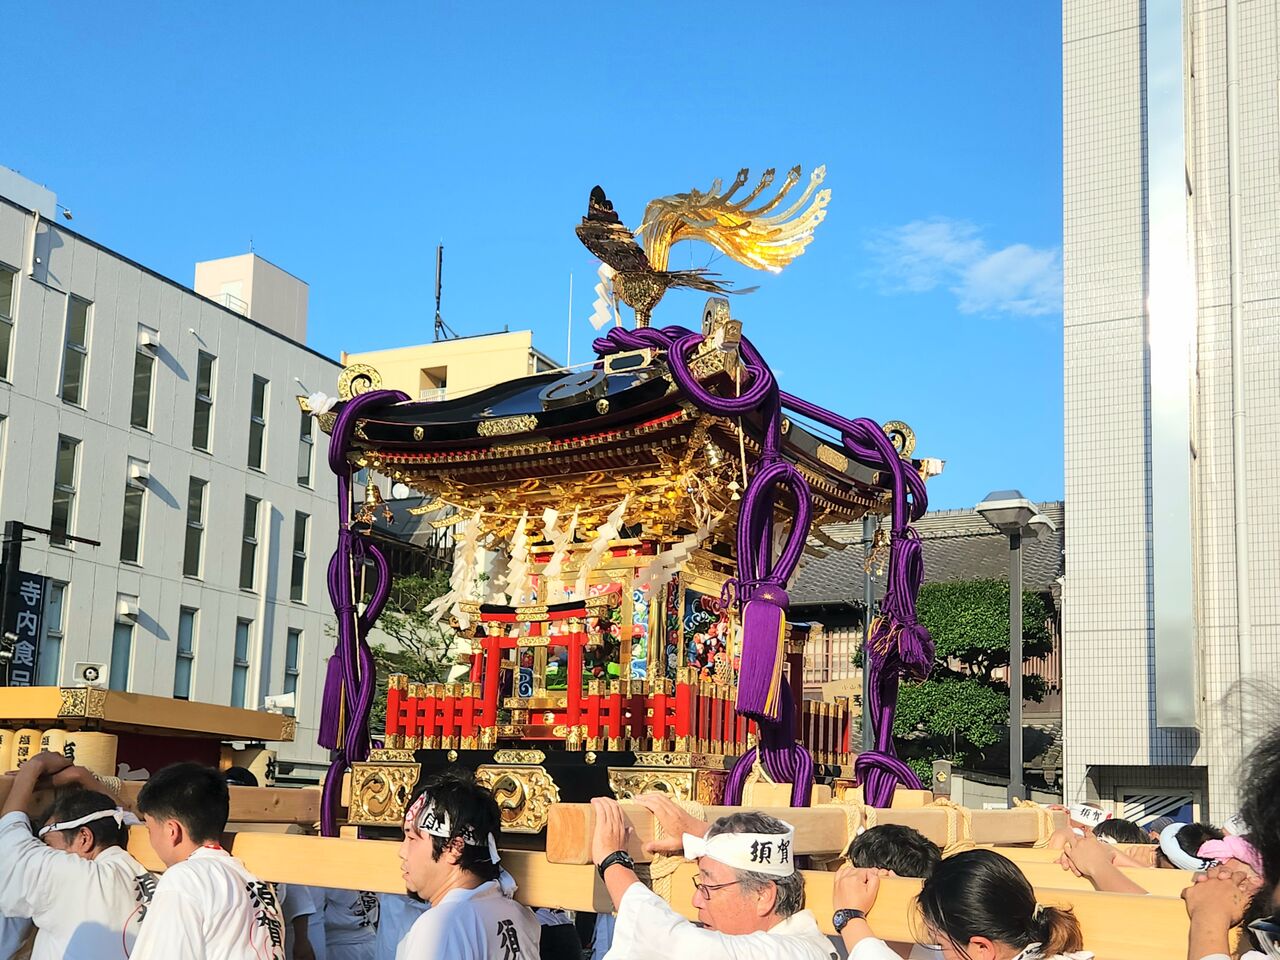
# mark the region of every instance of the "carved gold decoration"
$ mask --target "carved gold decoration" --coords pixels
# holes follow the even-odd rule
[[[728,770],[697,770],[696,779],[696,801],[705,806],[723,806],[728,776]]]
[[[597,760],[597,753],[594,751],[586,751],[584,758],[585,762],[589,765],[594,765]]]
[[[826,465],[838,471],[843,472],[847,470],[849,465],[849,461],[847,457],[831,447],[824,444],[819,444],[817,450],[817,459]]]
[[[281,715],[281,725],[280,742],[291,742],[295,739],[297,726],[296,716]]]
[[[415,441],[420,441],[424,438],[425,432],[423,427],[419,426],[415,426],[413,429],[412,434]]]
[[[333,428],[336,424],[337,414],[330,411],[317,416],[317,422],[322,432],[331,435]]]
[[[603,415],[609,412],[610,406],[610,401],[606,398],[602,398],[596,401],[595,408],[598,414]]]
[[[457,761],[458,757],[458,752],[454,749],[449,749],[447,755],[447,760],[452,763]]]
[[[649,770],[636,767],[608,767],[609,787],[618,801],[630,800],[643,793],[657,791],[668,793],[676,799],[685,800],[695,800],[695,784],[697,772],[693,770]]]
[[[711,769],[724,769],[724,756],[708,753],[637,752],[635,762],[637,766],[646,767],[689,767]]]
[[[890,439],[899,455],[904,458],[909,458],[915,450],[916,444],[916,435],[913,429],[903,421],[894,420],[884,423],[883,430]]]
[[[77,718],[104,719],[107,691],[99,688],[87,687],[84,688],[60,688],[60,704],[58,714],[59,718]]]
[[[533,749],[524,750],[514,749],[506,749],[495,752],[493,759],[495,764],[542,764],[547,757],[541,750]]]
[[[352,764],[350,776],[351,799],[348,814],[348,823],[360,826],[398,826],[402,823],[408,801],[421,773],[420,765],[416,763],[361,762]]]
[[[484,437],[495,437],[524,432],[535,429],[538,425],[537,417],[529,414],[511,416],[481,421],[477,427],[477,433]]]
[[[339,376],[337,385],[339,400],[349,400],[366,392],[380,388],[382,384],[382,378],[378,370],[370,365],[358,363],[345,367]]]
[[[415,763],[414,751],[409,749],[394,749],[384,748],[371,750],[369,756],[369,762],[392,763]]]
[[[476,769],[476,781],[492,793],[499,806],[502,828],[506,832],[531,834],[541,832],[546,826],[551,805],[560,801],[560,792],[553,778],[540,766],[506,766],[499,764],[485,764]]]

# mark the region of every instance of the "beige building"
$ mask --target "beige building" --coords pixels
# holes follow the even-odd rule
[[[559,364],[532,346],[532,331],[524,330],[455,338],[422,345],[359,353],[342,353],[343,366],[358,363],[371,365],[381,373],[384,388],[401,390],[416,399],[429,400],[453,399],[490,386],[538,373],[558,369]]]

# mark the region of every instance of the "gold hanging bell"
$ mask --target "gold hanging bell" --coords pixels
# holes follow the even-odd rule
[[[362,508],[353,519],[354,523],[372,526],[380,509],[384,519],[388,524],[392,521],[393,515],[382,496],[379,486],[375,483],[369,482],[366,486],[365,498]]]

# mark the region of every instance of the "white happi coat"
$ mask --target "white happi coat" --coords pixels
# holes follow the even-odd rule
[[[417,919],[397,950],[395,960],[540,960],[540,926],[530,910],[502,893],[497,881],[489,881],[474,889],[455,889],[448,893]]]
[[[379,920],[375,943],[375,960],[396,960],[399,946],[407,936],[411,928],[418,918],[430,908],[429,904],[412,898],[406,895],[378,894],[379,908]]]
[[[627,889],[618,907],[611,948],[605,960],[838,960],[838,953],[820,930],[811,911],[803,910],[787,918],[767,931],[741,935],[731,935],[701,928],[675,911],[660,897],[638,881]]]
[[[128,957],[138,933],[156,879],[121,847],[109,847],[91,861],[69,852],[56,850],[33,836],[28,815],[19,811],[0,816],[0,915],[31,918],[37,927],[31,960],[113,960]]]
[[[219,847],[198,848],[186,860],[169,868],[160,878],[142,931],[130,960],[285,960],[282,914],[273,887],[250,874],[238,860]]]
[[[885,941],[872,937],[866,937],[855,945],[852,951],[848,951],[848,960],[902,960],[902,956],[891,948]],[[907,960],[941,960],[942,956],[940,949],[932,946],[914,945],[910,950]],[[832,938],[842,944],[840,937]]]
[[[323,926],[327,960],[375,960],[375,945],[380,919],[380,898],[371,892],[329,888],[314,890],[319,907],[322,903]]]

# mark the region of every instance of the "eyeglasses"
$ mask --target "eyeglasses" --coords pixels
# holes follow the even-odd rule
[[[1249,929],[1254,935],[1260,946],[1267,956],[1273,958],[1280,958],[1280,912],[1268,918],[1257,920],[1249,924]]]
[[[717,884],[707,884],[701,883],[695,878],[693,878],[693,883],[696,893],[700,895],[706,900],[710,900],[710,892],[722,888],[740,883],[742,881],[738,880]]]

